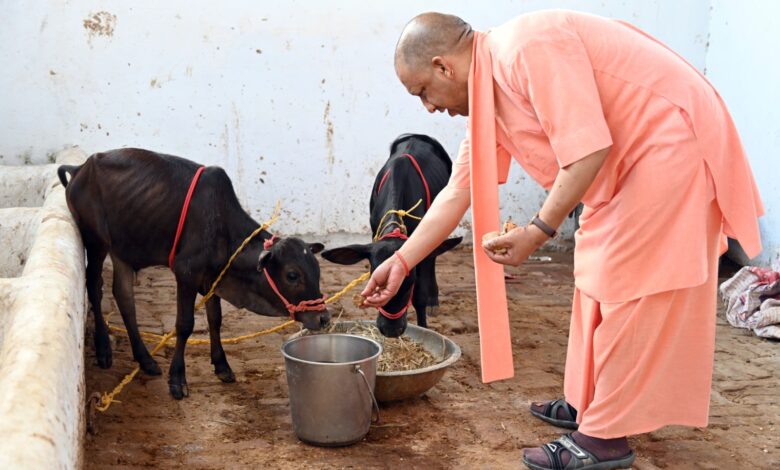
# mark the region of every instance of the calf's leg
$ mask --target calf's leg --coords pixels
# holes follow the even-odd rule
[[[94,343],[97,363],[99,367],[104,369],[112,367],[112,354],[107,324],[103,318],[101,306],[103,281],[102,274],[103,263],[107,254],[107,250],[100,244],[96,243],[94,244],[86,243],[87,237],[82,236],[85,241],[87,256],[86,279],[88,298],[91,305],[94,318]]]
[[[435,316],[438,308],[438,287],[435,275],[435,259],[424,259],[416,268],[416,283],[413,301],[413,305],[417,315],[417,321],[419,326],[427,328],[427,315]]]
[[[211,362],[214,366],[215,373],[222,382],[229,383],[235,382],[235,376],[229,365],[222,345],[220,332],[222,320],[221,302],[219,297],[213,296],[206,302],[207,317],[209,328],[211,355]]]
[[[194,326],[194,306],[197,290],[192,284],[177,278],[177,300],[176,335],[177,340],[169,371],[169,379],[168,381],[170,394],[177,400],[189,395],[189,392],[186,380],[184,354],[186,343],[192,333]]]
[[[142,370],[149,375],[161,375],[161,369],[150,354],[140,335],[137,323],[134,299],[134,282],[135,272],[133,268],[112,254],[113,272],[113,293],[126,327],[134,358],[139,364]]]

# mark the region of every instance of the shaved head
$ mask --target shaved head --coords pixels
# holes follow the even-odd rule
[[[413,18],[404,28],[398,41],[395,52],[395,64],[397,69],[400,65],[414,70],[430,65],[433,57],[460,52],[466,47],[470,47],[473,34],[471,26],[459,17],[453,15],[432,12],[421,14]]]
[[[428,112],[447,112],[452,116],[458,115],[469,116],[468,90],[468,78],[470,73],[472,58],[472,46],[476,34],[468,23],[455,16],[439,13],[422,13],[407,23],[402,32],[395,49],[395,71],[400,81],[411,95],[418,97]]]

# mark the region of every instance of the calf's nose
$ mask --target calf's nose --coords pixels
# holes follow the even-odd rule
[[[377,321],[377,326],[380,332],[384,337],[391,338],[396,338],[401,336],[405,331],[407,324],[407,320],[405,316],[396,320],[390,320],[382,316],[380,316]]]
[[[323,327],[329,324],[331,320],[331,315],[329,311],[330,310],[324,310],[320,315],[320,323],[321,327]]]

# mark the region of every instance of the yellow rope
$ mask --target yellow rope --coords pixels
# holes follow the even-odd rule
[[[280,209],[280,201],[277,201],[277,204],[270,220],[264,223],[249,235],[235,251],[226,264],[215,281],[213,283],[209,291],[200,301],[195,308],[199,310],[203,307],[208,300],[212,297],[218,284],[235,259],[249,242],[258,234],[269,227],[278,220]]]
[[[359,284],[363,282],[369,278],[371,273],[370,272],[366,272],[359,277],[352,281],[343,289],[326,300],[325,304],[334,302],[344,295],[350,290]]]
[[[407,232],[406,227],[402,220],[405,216],[417,220],[421,220],[421,217],[411,214],[422,202],[421,198],[414,206],[407,210],[392,209],[387,211],[380,220],[378,227],[373,240],[377,241],[384,228],[393,224],[398,225],[405,235]],[[388,216],[393,214],[399,215],[400,222],[394,221],[389,221],[384,226],[383,223]]]
[[[245,239],[233,254],[222,271],[212,285],[209,291],[195,307],[198,311],[213,295],[217,285],[221,280],[223,276],[236,257],[256,235],[274,223],[279,217],[280,204],[277,203],[274,213],[269,221],[263,224]],[[136,366],[132,372],[124,377],[120,383],[109,393],[104,392],[100,399],[100,403],[96,405],[96,409],[101,412],[107,411],[112,403],[122,403],[114,398],[133,380],[140,370],[140,366]],[[237,337],[222,340],[222,344],[236,344],[243,341],[279,331],[294,323],[293,319],[282,324],[268,329]],[[141,337],[160,340],[150,354],[154,355],[174,337],[175,329],[163,336],[147,332],[140,332]],[[325,303],[330,303],[335,301],[357,285],[366,280],[370,275],[369,271],[351,282],[343,289],[332,297],[326,299]],[[202,339],[188,339],[187,344],[210,344],[210,340]],[[127,333],[125,329],[112,326],[108,327],[113,331],[119,331]]]
[[[101,397],[100,402],[96,407],[97,410],[103,412],[107,411],[111,404],[115,402],[120,404],[121,402],[113,398],[119,394],[126,385],[130,383],[140,370],[140,366],[136,366],[134,370],[129,374],[115,387],[111,393],[103,393]],[[152,350],[151,354],[154,355],[175,333],[175,329],[165,335],[160,343]]]

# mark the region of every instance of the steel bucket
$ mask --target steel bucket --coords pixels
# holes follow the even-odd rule
[[[378,420],[378,407],[373,394],[376,376],[377,359],[383,348],[375,341],[359,336],[343,334],[323,334],[298,337],[285,342],[281,348],[285,362],[293,429],[298,438],[306,443],[321,446],[344,446],[360,441],[368,433],[372,419],[372,406],[376,411]]]

